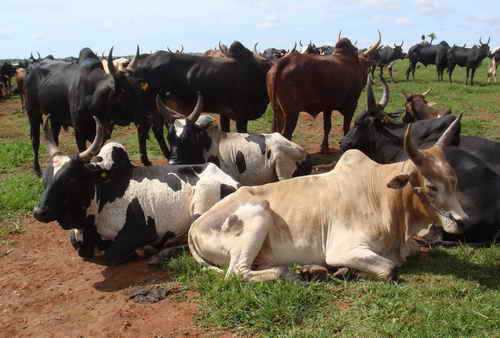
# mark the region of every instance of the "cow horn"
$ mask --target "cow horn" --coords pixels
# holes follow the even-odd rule
[[[401,48],[402,48],[404,44],[404,40],[402,40],[402,43],[398,46]]]
[[[84,152],[79,153],[78,157],[82,162],[86,162],[90,161],[90,159],[98,153],[104,140],[104,130],[101,124],[101,123],[97,117],[93,116],[96,126],[96,135],[93,142],[92,143]]]
[[[221,44],[220,40],[219,43],[219,49],[223,54],[227,56],[227,47]]]
[[[389,101],[389,96],[390,94],[389,87],[383,76],[380,76],[380,79],[384,87],[383,94],[381,99],[379,102],[380,107],[383,109],[386,107]]]
[[[299,46],[302,47],[303,47],[302,41],[300,39],[299,41]]]
[[[295,40],[294,47],[286,53],[283,57],[283,58],[286,57],[292,53],[296,51],[297,46],[297,42]]]
[[[33,55],[31,51],[30,55],[30,59],[35,60]]]
[[[363,53],[363,55],[367,56],[373,52],[373,51],[377,50],[381,43],[382,38],[381,33],[378,29],[379,40],[378,38],[378,41],[376,43]]]
[[[479,39],[480,45],[484,44],[482,42],[482,37],[480,37],[480,41]]]
[[[51,129],[49,121],[50,117],[50,115],[44,120],[43,125],[44,135],[47,142],[47,147],[49,152],[49,156],[52,157],[56,154],[60,152],[58,147],[55,142],[53,138],[53,133]]]
[[[184,51],[184,47],[181,43],[181,50],[180,48],[179,54],[182,54]]]
[[[167,50],[168,52],[173,54],[173,52],[167,45]]]
[[[459,117],[454,120],[441,136],[438,140],[435,145],[440,147],[442,148],[451,144],[453,139],[459,130],[460,128],[460,121],[462,117],[463,114],[460,114]]]
[[[368,112],[376,112],[377,108],[372,86],[372,79],[370,74],[368,75],[367,88],[367,106]]]
[[[198,91],[197,94],[197,101],[195,106],[193,110],[189,116],[188,115],[187,119],[194,123],[196,122],[200,115],[203,109],[203,99],[201,94],[202,93]]]
[[[156,99],[156,105],[159,112],[165,120],[169,120],[170,121],[178,119],[182,119],[186,116],[170,108],[164,103],[159,94],[157,94]]]
[[[108,70],[110,74],[114,77],[116,76],[116,73],[117,71],[114,65],[113,60],[113,51],[114,47],[112,47],[109,52],[108,58],[107,60]]]
[[[139,45],[137,45],[136,52],[136,53],[132,60],[129,64],[126,69],[129,71],[135,71],[139,59],[140,51]]]
[[[340,30],[338,34],[337,43],[341,38],[342,30]]]
[[[405,133],[404,142],[404,149],[413,163],[418,166],[419,165],[421,165],[424,159],[425,158],[423,153],[419,150],[415,146],[413,142],[411,134],[412,124],[409,124],[407,129]]]
[[[485,44],[489,45],[491,38],[492,37],[489,37],[487,43]]]
[[[41,56],[39,52],[37,52],[38,58],[38,60],[41,60]]]
[[[257,48],[257,47],[259,43],[260,42],[256,42],[254,45],[254,53],[255,55],[259,55]]]
[[[421,95],[425,97],[426,96],[432,91],[432,88],[429,88],[429,89],[421,94]]]

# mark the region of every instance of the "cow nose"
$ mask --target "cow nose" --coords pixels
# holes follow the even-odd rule
[[[40,222],[48,222],[48,219],[47,215],[48,209],[46,208],[34,207],[33,211],[33,215],[36,220]]]

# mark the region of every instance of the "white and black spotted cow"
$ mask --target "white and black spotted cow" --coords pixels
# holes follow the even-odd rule
[[[47,120],[44,125],[51,160],[45,175],[45,189],[33,214],[38,221],[45,222],[57,221],[65,229],[78,229],[83,237],[79,253],[82,257],[93,258],[95,245],[105,250],[106,263],[113,265],[128,261],[136,257],[136,250],[147,245],[155,246],[159,249],[165,247],[169,243],[177,243],[186,235],[190,225],[195,219],[224,197],[237,189],[238,183],[213,164],[197,165],[176,165],[141,167],[133,166],[124,147],[120,144],[112,142],[106,144],[98,151],[103,139],[102,126],[96,118],[97,135],[92,145],[84,152],[72,157],[63,155],[53,141]]]
[[[199,117],[203,109],[203,97],[198,92],[198,100],[192,113],[187,117],[170,108],[157,96],[157,108],[167,121],[171,122],[168,134],[171,153],[170,164],[195,164],[212,162],[243,185],[259,185],[298,176],[310,174],[312,167],[310,157],[302,147],[288,140],[279,133],[261,134],[234,133],[221,131],[217,125],[213,124],[210,115]]]

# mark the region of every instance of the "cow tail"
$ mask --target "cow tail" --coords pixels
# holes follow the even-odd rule
[[[282,71],[287,64],[287,57],[283,57],[276,65],[276,71],[272,75],[272,93],[271,102],[273,110],[273,122],[272,126],[273,132],[278,132],[282,133],[284,128],[285,111],[278,97],[278,80]]]
[[[197,263],[211,270],[215,271],[219,273],[224,273],[224,271],[204,259],[199,253],[199,249],[197,244],[195,240],[193,240],[193,237],[189,232],[188,237],[188,245],[192,256]]]

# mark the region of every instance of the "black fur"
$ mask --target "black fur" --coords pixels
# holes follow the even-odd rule
[[[244,156],[242,152],[240,151],[238,151],[236,155],[236,163],[238,170],[240,174],[246,171],[246,164]]]

